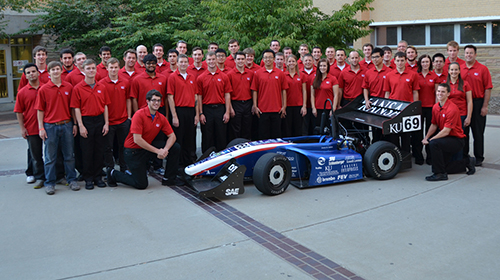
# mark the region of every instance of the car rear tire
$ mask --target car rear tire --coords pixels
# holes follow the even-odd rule
[[[243,138],[236,138],[234,139],[227,144],[226,148],[230,148],[231,147],[239,144],[244,143],[250,142],[250,140]]]
[[[279,195],[285,191],[290,183],[291,177],[291,165],[288,159],[282,155],[274,153],[267,153],[260,157],[254,166],[253,177],[253,181],[258,190],[267,195]]]
[[[364,156],[363,161],[366,173],[370,176],[376,179],[381,180],[385,180],[393,178],[396,174],[400,171],[402,163],[402,156],[400,151],[398,147],[392,143],[385,141],[379,141],[372,144],[367,150]]]

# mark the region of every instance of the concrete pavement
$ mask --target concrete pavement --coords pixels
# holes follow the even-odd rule
[[[141,191],[126,187],[71,191],[66,186],[56,185],[56,195],[49,196],[25,183],[26,141],[18,136],[17,121],[0,116],[0,168],[0,279],[363,279],[376,280],[405,279],[496,279],[500,273],[500,203],[500,149],[497,143],[500,138],[500,116],[489,116],[486,131],[486,159],[475,175],[458,174],[443,182],[425,182],[424,177],[430,174],[430,166],[416,166],[388,181],[364,180],[358,182],[301,190],[291,186],[282,195],[271,197],[262,195],[251,185],[247,185],[245,194],[232,199],[201,201],[192,196],[189,189],[164,187],[152,176],[148,189]]]

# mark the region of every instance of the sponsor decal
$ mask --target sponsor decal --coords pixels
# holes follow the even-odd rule
[[[399,114],[409,103],[395,100],[389,100],[381,99],[375,97],[369,98],[372,104],[370,109],[366,109],[366,102],[363,100],[357,110],[385,117],[391,118]]]
[[[237,195],[238,195],[239,191],[239,188],[234,188],[230,189],[226,189],[225,194],[226,196]]]
[[[325,158],[323,157],[319,157],[318,160],[318,164],[322,166],[323,165],[325,164]]]

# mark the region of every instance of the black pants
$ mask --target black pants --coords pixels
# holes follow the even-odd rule
[[[432,115],[432,107],[422,107],[422,112],[423,122],[425,125],[425,133],[423,130],[423,132],[424,138],[427,133],[431,125]],[[426,157],[428,161],[431,161],[432,157],[430,152],[430,148],[429,145],[425,145]]]
[[[463,133],[464,133],[466,137],[464,138],[463,157],[465,158],[469,156],[469,152],[470,148],[469,146],[470,140],[470,125],[468,126],[464,126],[464,122],[466,118],[466,116],[461,116],[461,118]]]
[[[104,124],[104,116],[103,114],[96,116],[82,116],[82,122],[87,130],[87,138],[80,137],[80,142],[82,153],[83,173],[83,177],[86,182],[97,180],[100,180],[102,175],[102,169],[104,165],[105,141],[102,131]]]
[[[252,99],[243,101],[237,100],[232,100],[232,106],[235,113],[235,116],[230,119],[228,127],[228,142],[236,138],[240,138],[251,139],[252,121],[252,115],[251,111],[252,107]]]
[[[118,161],[121,171],[125,171],[127,168],[124,158],[123,154],[124,146],[124,142],[129,132],[131,122],[128,118],[126,121],[120,124],[114,125],[110,125],[108,134],[105,137],[106,144],[105,153],[105,157],[104,161],[106,167],[114,168],[115,163],[113,157],[114,151],[113,147],[114,147],[115,138],[118,144]]]
[[[124,148],[124,157],[130,172],[113,171],[113,176],[116,180],[118,182],[140,189],[146,189],[148,186],[148,179],[147,172],[150,161],[157,157],[157,155],[144,149],[138,149]],[[170,180],[174,180],[176,178],[179,160],[180,148],[180,144],[176,143],[170,148],[167,158],[167,162],[165,168],[166,169],[164,177]]]
[[[263,113],[260,115],[259,122],[259,138],[260,140],[265,139],[276,138],[280,138],[281,136],[281,117],[280,113],[276,112],[270,112],[268,113]]]
[[[43,142],[39,135],[31,135],[27,136],[28,148],[28,163],[26,172],[25,172],[27,176],[34,176],[36,180],[41,180],[45,181],[44,169],[43,154]]]
[[[303,126],[303,118],[301,112],[302,106],[289,106],[286,110],[286,118],[282,119],[282,137],[289,137],[302,136],[303,130],[302,132]]]
[[[446,163],[449,162],[452,156],[463,149],[464,141],[462,138],[447,136],[439,139],[435,139],[429,142],[430,149],[432,156],[432,172],[436,174],[446,173]]]
[[[225,104],[215,104],[211,105],[205,104],[203,106],[203,112],[206,119],[206,123],[201,125],[202,137],[202,152],[204,152],[211,147],[215,147],[216,151],[219,151],[225,149],[227,144],[227,124],[223,122],[223,117],[226,111]]]
[[[194,107],[176,107],[176,111],[179,122],[179,127],[172,126],[174,132],[176,136],[176,142],[180,144],[181,150],[180,158],[179,162],[181,167],[187,166],[195,162],[196,158],[196,127],[194,124],[194,120],[196,113]],[[171,115],[170,118],[171,121]]]
[[[473,108],[470,128],[471,128],[474,140],[473,141],[474,155],[476,158],[477,162],[482,162],[484,159],[484,134],[486,123],[486,116],[481,116],[481,109],[484,102],[484,98],[473,98]]]
[[[316,116],[315,118],[312,112],[312,108],[307,108],[307,113],[303,118],[303,123],[302,134],[305,135],[312,135],[314,134],[314,130],[316,126]]]

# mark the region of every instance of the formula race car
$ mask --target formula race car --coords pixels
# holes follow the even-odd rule
[[[365,137],[366,131],[357,130],[353,133],[346,130],[339,123],[338,118],[371,126],[382,130],[383,135],[421,130],[421,106],[419,101],[410,103],[391,100],[383,98],[370,98],[371,106],[366,106],[363,96],[359,96],[345,107],[328,116],[328,110],[322,117],[319,135],[251,141],[244,139],[235,139],[229,143],[227,148],[218,152],[207,152],[195,163],[185,168],[185,173],[196,178],[189,183],[198,193],[200,197],[226,197],[244,193],[244,181],[252,180],[257,189],[267,195],[277,195],[283,193],[291,183],[299,189],[363,179],[364,175],[382,180],[391,179],[402,169],[411,167],[411,154],[404,153],[395,145],[386,141],[378,141],[370,145]],[[350,134],[358,134],[357,138]]]

